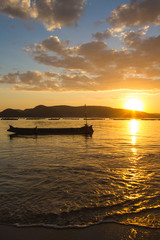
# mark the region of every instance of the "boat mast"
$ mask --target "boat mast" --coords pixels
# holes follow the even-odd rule
[[[85,114],[86,126],[87,124],[87,112],[86,103],[85,105]]]

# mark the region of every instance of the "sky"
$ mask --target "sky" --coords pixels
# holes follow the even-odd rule
[[[127,104],[137,102],[142,106],[140,110],[152,113],[160,113],[160,109],[159,105],[160,99],[160,0],[43,0],[0,0],[0,105],[0,111],[9,108],[20,109],[31,108],[41,104],[48,106],[63,105],[79,106],[85,104],[89,105],[106,106],[117,108],[124,108]]]

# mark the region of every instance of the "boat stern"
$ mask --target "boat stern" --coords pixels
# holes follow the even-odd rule
[[[7,129],[7,131],[12,132],[14,132],[14,127],[11,125],[9,125],[9,129]]]
[[[86,123],[84,127],[85,129],[85,134],[87,134],[92,135],[94,131],[92,125],[88,126]]]

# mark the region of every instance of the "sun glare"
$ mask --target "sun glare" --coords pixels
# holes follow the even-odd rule
[[[130,99],[126,100],[124,104],[124,108],[127,109],[135,111],[143,111],[144,110],[144,106],[143,102],[139,99],[135,98]]]

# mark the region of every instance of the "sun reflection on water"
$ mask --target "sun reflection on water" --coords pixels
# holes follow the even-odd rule
[[[132,153],[135,154],[137,153],[137,149],[134,147],[135,148],[131,148]]]
[[[132,145],[135,145],[136,141],[136,137],[135,136],[131,136],[131,141]]]
[[[135,120],[137,119],[132,119],[130,122],[130,131],[132,136],[135,136],[137,134],[139,127],[139,121]]]
[[[133,200],[137,199],[138,203],[138,205],[134,208],[138,211],[141,209],[142,205],[142,203],[139,199],[143,197],[143,191],[139,191],[139,187],[142,180],[143,181],[145,178],[145,172],[140,170],[138,166],[139,165],[139,161],[141,158],[137,150],[137,139],[139,132],[140,125],[140,121],[135,119],[133,119],[129,121],[128,130],[130,138],[131,148],[131,152],[134,154],[129,157],[130,164],[130,168],[125,169],[125,171],[123,171],[123,178],[125,182],[126,180],[126,186],[127,192],[125,196],[126,199]]]
[[[139,128],[139,121],[135,120],[137,119],[132,119],[129,123],[129,130],[131,134],[131,143],[133,147],[131,149],[134,154],[138,153],[137,152],[137,150],[135,146],[136,144],[137,136],[136,138]]]

